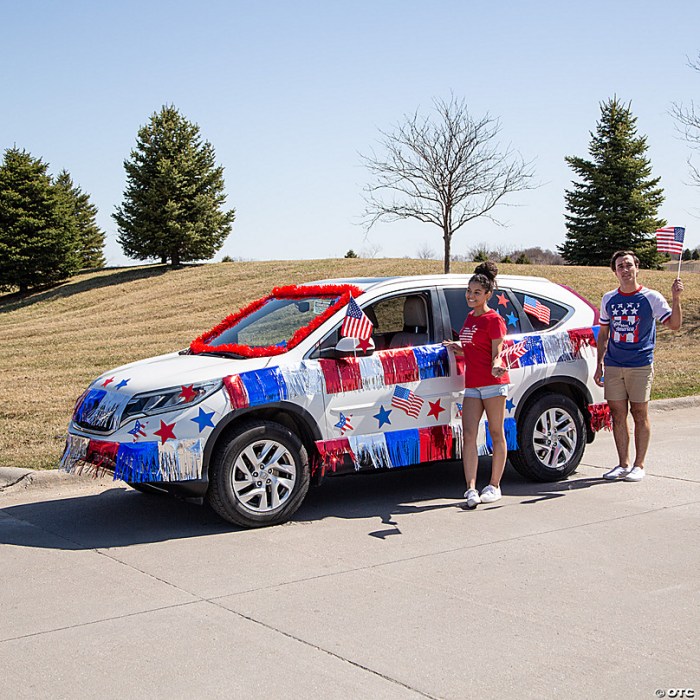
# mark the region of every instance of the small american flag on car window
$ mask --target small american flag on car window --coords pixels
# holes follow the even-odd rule
[[[523,310],[528,314],[536,318],[543,323],[548,324],[550,320],[550,309],[535,298],[525,295],[523,303]]]

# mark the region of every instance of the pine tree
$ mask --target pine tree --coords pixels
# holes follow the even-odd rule
[[[127,179],[123,205],[112,215],[119,227],[118,239],[126,255],[138,259],[158,259],[164,263],[170,261],[174,267],[182,262],[209,259],[220,249],[230,232],[236,211],[222,209],[226,199],[224,190],[223,167],[216,167],[214,149],[209,142],[202,142],[199,127],[186,120],[174,106],[164,106],[160,112],[152,115],[149,124],[139,130],[136,147],[124,163]]]
[[[0,288],[7,289],[18,287],[21,293],[32,287],[59,282],[71,275],[79,268],[79,263],[76,222],[64,198],[54,185],[47,171],[47,164],[16,148],[5,150],[3,162],[0,166]]]
[[[105,259],[103,253],[105,238],[105,234],[96,224],[97,207],[91,203],[89,195],[82,192],[81,188],[73,183],[71,175],[64,169],[56,179],[55,184],[58,189],[66,197],[71,213],[75,219],[78,231],[80,263],[80,268],[101,268],[105,266]]]
[[[556,248],[569,263],[583,265],[608,265],[613,252],[622,249],[635,251],[643,267],[657,267],[660,259],[656,250],[653,232],[667,222],[658,217],[658,209],[664,199],[663,189],[658,186],[660,178],[651,178],[650,160],[645,156],[647,149],[646,137],[637,136],[636,121],[629,104],[624,105],[615,97],[601,104],[601,118],[589,146],[591,160],[573,156],[564,158],[581,180],[573,183],[573,190],[566,192],[566,242]]]

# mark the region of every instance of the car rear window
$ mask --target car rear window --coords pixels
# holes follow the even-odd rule
[[[518,291],[513,291],[514,295],[521,307],[533,330],[539,331],[554,327],[572,311],[569,307],[557,303],[535,294],[526,293]]]
[[[488,303],[489,307],[497,311],[505,321],[508,335],[523,332],[518,311],[508,290],[499,288],[494,291]],[[453,339],[457,339],[469,311],[465,296],[465,288],[445,288],[444,293],[448,308]]]

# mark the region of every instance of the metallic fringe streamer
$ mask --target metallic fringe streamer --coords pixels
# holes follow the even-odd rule
[[[416,357],[411,348],[399,348],[401,349],[385,350],[380,352],[380,357],[384,370],[384,376],[385,384],[395,384],[416,381],[420,379]]]
[[[384,379],[384,370],[380,358],[373,354],[372,356],[359,358],[360,372],[362,380],[362,389],[367,390],[375,390],[384,388],[385,384]]]
[[[401,467],[420,463],[420,441],[418,429],[410,429],[406,430],[392,431],[384,434],[387,449],[392,467]]]
[[[250,406],[254,406],[272,402],[280,401],[287,398],[287,388],[284,382],[284,378],[278,367],[274,367],[244,372],[239,375],[247,392]]]
[[[83,437],[68,435],[65,449],[59,464],[59,469],[68,473],[74,473],[77,464],[85,460],[89,443],[89,439]]]
[[[589,404],[587,408],[591,417],[591,428],[594,433],[602,429],[608,430],[612,430],[612,419],[609,406],[606,401],[605,403]]]
[[[461,423],[456,423],[451,425],[452,434],[454,442],[454,459],[461,459],[463,451],[463,429]]]
[[[573,351],[573,347],[568,332],[560,332],[549,335],[540,336],[546,362],[552,364],[571,361],[575,359]]]
[[[449,361],[447,349],[441,345],[433,345],[431,346],[421,346],[413,348],[413,352],[416,358],[420,379],[432,378],[449,376]]]
[[[349,357],[337,361],[338,372],[341,382],[343,392],[355,391],[361,389],[362,385],[362,381],[359,364],[356,358]]]
[[[322,473],[325,473],[326,466],[335,473],[338,462],[341,462],[346,454],[350,456],[355,464],[355,468],[358,469],[357,462],[349,442],[348,438],[340,438],[324,441],[317,441],[316,445],[319,452],[322,469]]]
[[[353,436],[349,438],[350,447],[355,456],[355,467],[357,471],[364,466],[372,466],[375,468],[388,468],[392,466],[384,433],[363,436],[358,438]]]
[[[249,405],[248,396],[244,385],[239,375],[225,376],[223,380],[232,408],[237,409],[244,408]]]
[[[419,428],[420,452],[420,462],[425,462],[452,459],[453,455],[453,446],[452,431],[450,425],[438,425],[425,428]]]
[[[321,359],[319,361],[325,385],[326,394],[334,394],[342,392],[342,382],[337,362],[334,360]]]
[[[123,409],[131,397],[127,394],[121,394],[113,392],[104,392],[100,390],[89,391],[76,414],[76,420],[82,423],[88,423],[91,427],[114,430],[118,427]]]
[[[116,462],[114,470],[114,479],[120,479],[131,483],[154,482],[162,481],[159,465],[159,451],[158,442],[148,442],[138,443],[121,443],[116,458]]]
[[[202,466],[202,454],[201,439],[184,439],[174,443],[166,443],[158,446],[158,452],[160,476],[160,480],[170,482],[197,479],[201,478]]]
[[[542,342],[541,336],[528,336],[526,342],[527,352],[520,360],[521,366],[526,365],[546,364],[546,359]]]
[[[569,329],[568,334],[571,342],[574,355],[579,357],[584,348],[589,347],[593,348],[597,346],[596,338],[592,328]]]

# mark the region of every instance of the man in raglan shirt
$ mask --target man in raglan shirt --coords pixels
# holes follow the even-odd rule
[[[672,308],[659,292],[644,287],[638,284],[639,258],[632,251],[617,251],[612,256],[611,267],[619,282],[619,288],[605,294],[602,299],[598,340],[597,365],[594,380],[600,386],[604,386],[605,396],[610,408],[613,424],[613,433],[619,460],[618,465],[602,476],[608,480],[642,481],[644,474],[644,462],[650,439],[650,424],[648,416],[648,402],[650,398],[653,375],[653,355],[656,337],[656,320],[677,331],[682,325],[681,295],[684,283],[677,277],[672,286]],[[633,415],[634,427],[635,458],[631,468],[629,461],[629,447],[630,437],[627,420],[629,411]]]

